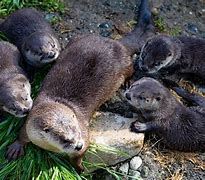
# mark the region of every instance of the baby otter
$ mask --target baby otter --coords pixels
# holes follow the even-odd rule
[[[21,52],[27,63],[32,66],[36,67],[40,67],[55,60],[59,56],[60,50],[60,46],[58,41],[51,27],[45,20],[41,13],[34,9],[29,8],[25,8],[17,11],[13,13],[8,17],[5,20],[1,25],[0,23],[0,29],[12,43],[16,45]]]
[[[139,47],[137,42],[130,44],[132,42],[127,39],[125,44],[121,41],[116,41],[106,38],[100,37],[93,35],[86,36],[82,36],[72,39],[60,56],[59,59],[47,75],[44,81],[39,95],[37,98],[17,141],[14,142],[8,149],[7,154],[7,158],[14,159],[23,154],[23,146],[30,142],[30,141],[42,148],[56,152],[65,152],[70,157],[70,161],[77,171],[80,172],[84,169],[81,164],[82,158],[89,145],[89,132],[88,128],[90,119],[97,108],[112,96],[118,89],[125,79],[131,76],[133,72],[133,64],[130,56],[134,53],[135,49]],[[140,13],[143,13],[143,9],[147,9],[147,3],[143,0]],[[146,12],[143,16],[139,16],[143,19],[146,14]],[[131,34],[127,34],[132,38]],[[141,26],[143,21],[141,19]],[[130,47],[137,45],[137,47]]]
[[[179,102],[170,92],[170,91],[157,81],[154,79],[145,77],[135,82],[125,93],[125,96],[129,103],[135,107],[136,109],[140,111],[146,122],[143,123],[135,121],[131,126],[131,130],[135,132],[142,132],[153,131],[160,135],[159,136],[163,137],[165,143],[169,148],[181,151],[190,151],[205,150],[205,118],[204,120],[205,112],[205,98],[196,95],[190,94],[184,90],[180,88],[174,88],[176,92],[190,102],[194,102],[195,107],[187,107]]]
[[[31,91],[31,87],[28,79],[25,74],[23,70],[19,65],[21,58],[20,52],[18,50],[15,46],[7,42],[0,41],[0,109],[18,117],[23,117],[27,115],[32,106],[33,101],[32,100],[30,95]]]
[[[146,42],[141,51],[140,56],[139,65],[141,69],[147,73],[160,73],[166,71],[168,75],[177,74],[181,76],[186,75],[192,75],[196,76],[200,78],[200,80],[204,80],[205,74],[205,52],[204,54],[205,48],[205,39],[181,36],[177,37],[173,37],[164,35],[158,35],[151,38]]]

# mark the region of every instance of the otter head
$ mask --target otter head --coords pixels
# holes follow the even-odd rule
[[[82,138],[82,133],[79,124],[78,120],[74,112],[69,108],[62,104],[55,102],[50,102],[48,103],[42,103],[35,106],[29,114],[27,121],[26,129],[28,136],[32,143],[44,149],[55,152],[61,153],[65,153],[71,156],[77,154],[81,153],[84,149],[84,141]]]
[[[139,61],[139,65],[140,69],[147,73],[154,73],[158,72],[161,68],[168,67],[175,63],[176,60],[181,56],[180,47],[176,39],[166,36],[160,35],[158,36],[156,36],[148,40],[142,48],[140,55]]]
[[[25,39],[21,49],[25,58],[28,63],[29,64],[36,67],[40,67],[55,60],[59,56],[60,50],[60,46],[58,41],[55,37],[48,33],[42,32],[34,32],[36,33],[32,33],[29,37]]]
[[[166,106],[167,100],[166,102],[167,95],[168,97],[170,93],[169,93],[168,89],[167,89],[157,81],[155,79],[151,78],[144,77],[137,81],[132,84],[129,89],[125,92],[125,96],[128,102],[136,108],[136,109],[141,110],[155,111]]]
[[[26,116],[32,107],[33,103],[33,102],[30,95],[31,93],[31,88],[30,84],[28,80],[25,76],[21,75],[15,75],[15,76],[10,78],[6,81],[2,82],[0,86],[0,95],[1,93],[0,100],[0,105],[3,110],[17,117],[22,117]]]

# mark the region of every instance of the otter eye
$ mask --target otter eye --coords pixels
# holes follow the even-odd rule
[[[158,66],[162,63],[158,62],[154,64],[154,66]]]
[[[168,57],[172,56],[171,51],[169,54],[168,52]]]
[[[63,140],[63,143],[67,144],[71,144],[72,142],[69,140]]]
[[[50,129],[49,128],[45,128],[42,130],[46,133],[50,132]]]
[[[159,101],[161,100],[161,97],[156,97],[156,100]]]

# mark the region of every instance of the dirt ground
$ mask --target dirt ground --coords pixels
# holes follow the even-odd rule
[[[115,38],[129,31],[130,27],[128,22],[132,22],[136,16],[134,12],[140,1],[132,0],[65,0],[68,11],[60,17],[62,17],[60,23],[55,24],[55,28],[59,35],[64,48],[71,37],[81,34],[88,34],[92,33],[106,37]],[[169,151],[161,147],[159,148],[156,139],[150,141],[151,136],[145,142],[145,146],[140,155],[144,162],[139,170],[143,179],[151,180],[158,179],[179,179],[196,180],[205,179],[205,154],[200,153],[194,154],[187,154]],[[205,0],[153,0],[153,6],[157,8],[155,20],[160,17],[165,22],[165,26],[168,31],[174,29],[175,31],[179,30],[183,34],[191,36],[201,37],[205,38]],[[126,114],[125,111],[130,108],[127,105],[123,106],[123,102],[119,100],[122,103],[114,104],[116,103],[111,103],[104,107],[110,109],[119,109]]]

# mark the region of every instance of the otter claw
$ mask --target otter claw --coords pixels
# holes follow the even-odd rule
[[[141,123],[136,121],[132,123],[131,124],[130,128],[131,130],[132,131],[137,133],[142,132],[147,130],[147,127],[145,123]]]
[[[17,141],[16,141],[8,147],[6,154],[6,159],[10,160],[8,161],[14,160],[23,155],[24,153],[23,146]]]

